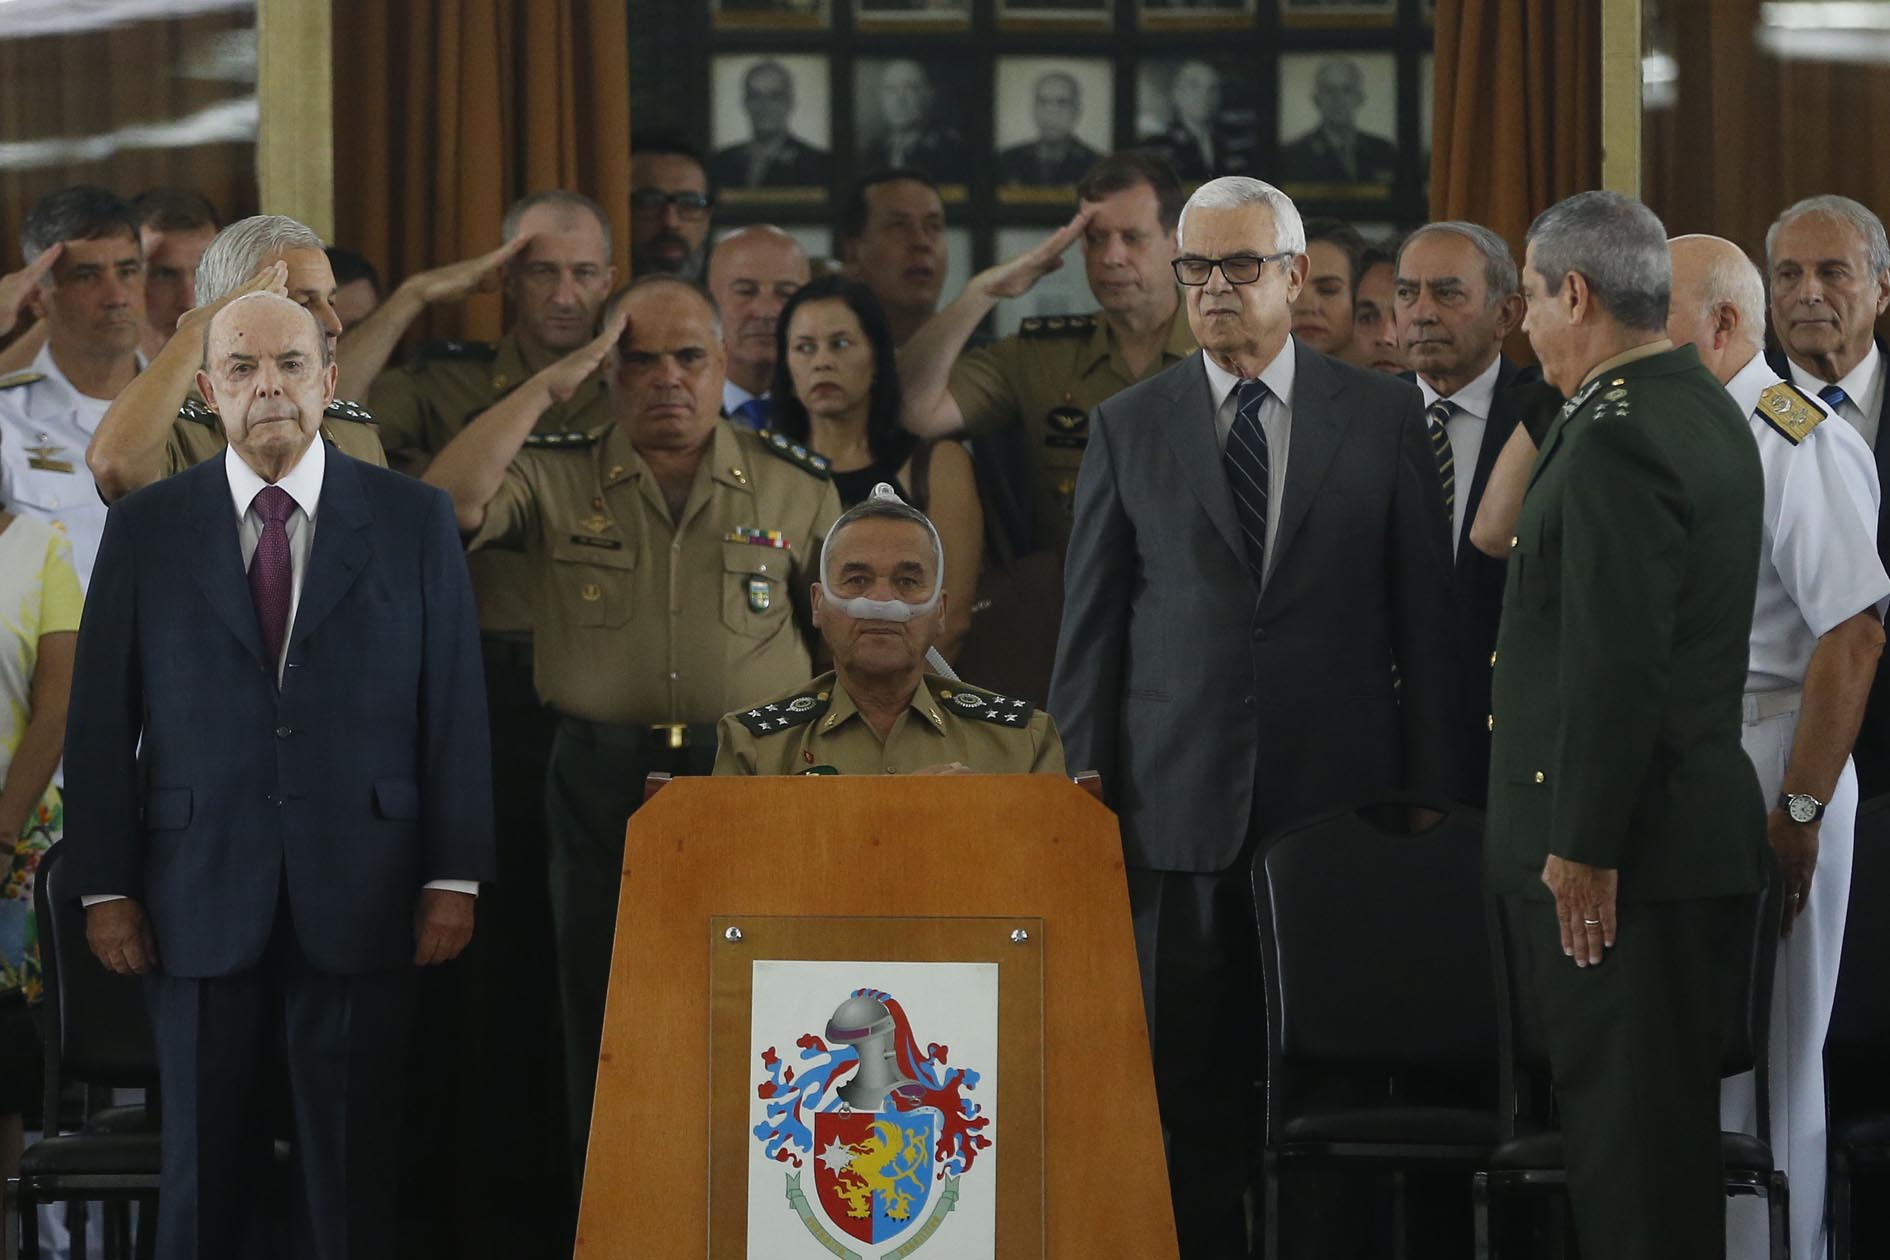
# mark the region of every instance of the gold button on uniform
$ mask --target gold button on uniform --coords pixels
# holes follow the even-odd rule
[[[1494,721],[1493,714],[1487,716],[1487,729],[1492,732],[1494,728]]]
[[[1512,536],[1509,546],[1513,549],[1519,545],[1519,536]]]
[[[1490,658],[1490,663],[1493,668],[1497,662],[1498,655],[1497,651],[1492,651]]]
[[[1541,784],[1545,782],[1545,776],[1543,772],[1539,771],[1534,774],[1534,780],[1537,784]]]

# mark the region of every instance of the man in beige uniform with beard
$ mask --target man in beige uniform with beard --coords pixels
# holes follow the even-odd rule
[[[529,379],[469,425],[433,459],[426,479],[448,490],[471,547],[524,550],[536,574],[535,678],[538,694],[559,717],[545,790],[552,905],[567,1048],[567,1083],[578,1162],[587,1137],[622,866],[624,830],[650,772],[707,773],[713,760],[715,720],[738,704],[786,689],[813,672],[805,604],[813,557],[840,510],[823,459],[777,438],[719,419],[724,357],[720,320],[709,296],[687,281],[665,276],[637,280],[607,312],[603,334]],[[602,366],[612,423],[564,442],[521,449],[543,410],[565,400]]]
[[[835,669],[794,690],[722,717],[715,773],[733,775],[926,773],[953,770],[974,773],[1065,773],[1061,742],[1051,717],[1031,704],[927,672],[927,654],[937,637],[949,595],[941,588],[942,548],[930,521],[883,483],[872,497],[845,513],[829,533],[823,553],[823,579],[813,587],[813,619],[834,659]]]

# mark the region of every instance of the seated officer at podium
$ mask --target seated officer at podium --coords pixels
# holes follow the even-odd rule
[[[835,669],[799,688],[722,717],[714,773],[732,775],[927,773],[1066,773],[1061,742],[1050,715],[1028,704],[928,672],[928,655],[941,629],[948,596],[942,585],[942,544],[929,519],[882,482],[871,496],[839,517],[823,544],[819,581],[812,586],[813,618],[833,657]]]

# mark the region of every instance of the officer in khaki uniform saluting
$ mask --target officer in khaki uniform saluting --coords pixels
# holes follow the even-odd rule
[[[942,586],[942,549],[936,531],[924,514],[900,501],[893,488],[882,483],[870,498],[846,512],[828,533],[822,554],[823,579],[813,589],[813,619],[834,659],[835,669],[792,691],[722,717],[715,773],[733,775],[828,773],[1065,773],[1061,742],[1050,715],[1021,701],[926,672],[926,658],[938,635],[948,597]]]
[[[634,282],[607,314],[604,334],[537,374],[470,425],[433,460],[426,479],[448,490],[472,547],[523,549],[536,570],[534,655],[537,692],[560,718],[546,786],[552,898],[567,1049],[568,1087],[578,1162],[588,1128],[621,869],[624,828],[649,772],[705,773],[713,761],[715,720],[736,706],[785,690],[812,673],[805,593],[820,543],[840,511],[824,460],[783,440],[743,430],[718,418],[724,363],[719,319],[706,293],[675,277],[653,276]],[[613,421],[595,432],[520,451],[544,408],[567,399],[602,363]]]
[[[283,216],[259,214],[222,228],[199,260],[196,278],[198,306],[181,318],[178,330],[139,376],[120,392],[100,422],[86,453],[86,463],[107,503],[221,453],[227,444],[219,421],[194,393],[196,375],[203,361],[205,328],[222,306],[247,293],[264,291],[286,296],[311,311],[334,350],[342,326],[333,305],[337,286],[320,238],[303,224]],[[361,406],[338,400],[326,410],[319,434],[348,456],[382,467],[388,464],[373,417]],[[345,372],[339,388],[349,388]]]
[[[981,273],[902,347],[899,356],[907,428],[926,438],[942,438],[966,431],[974,437],[1020,424],[1026,431],[1035,548],[1066,549],[1072,521],[1076,477],[1088,439],[1089,416],[1097,404],[1193,353],[1197,347],[1171,273],[1177,217],[1184,198],[1178,178],[1165,159],[1137,151],[1105,157],[1077,185],[1080,208],[1074,219],[1035,249]],[[1101,309],[1093,314],[1026,319],[1017,334],[961,355],[967,340],[999,299],[1020,297],[1061,264],[1063,252],[1080,239],[1090,287]]]

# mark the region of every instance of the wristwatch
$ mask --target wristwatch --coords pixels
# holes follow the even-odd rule
[[[1818,821],[1823,815],[1826,809],[1826,804],[1810,794],[1802,793],[1780,793],[1777,804],[1794,823],[1807,824]]]

